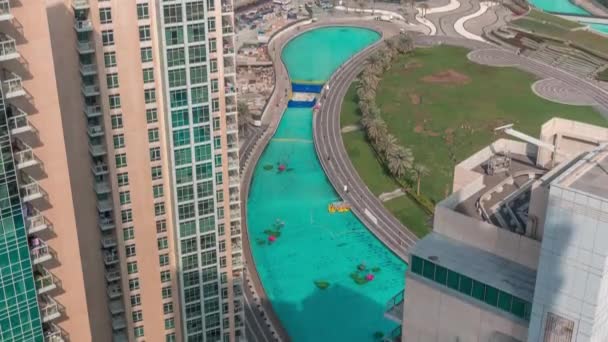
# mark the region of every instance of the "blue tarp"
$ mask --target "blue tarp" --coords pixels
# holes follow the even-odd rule
[[[313,108],[316,103],[316,98],[312,99],[314,100],[308,101],[300,101],[290,100],[288,103],[288,107],[291,108]]]
[[[312,93],[320,93],[323,87],[323,84],[316,84],[296,83],[292,83],[292,90],[293,92]]]

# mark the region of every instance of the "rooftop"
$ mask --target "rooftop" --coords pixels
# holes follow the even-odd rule
[[[608,198],[608,145],[606,145],[592,153],[588,158],[583,158],[577,165],[580,172],[578,174],[575,169],[573,176],[574,178],[570,185],[571,188],[604,198]]]
[[[461,274],[525,300],[532,302],[535,285],[536,275],[535,271],[518,263],[506,259],[437,233],[432,233],[416,243],[411,251],[413,255],[430,260],[434,263]]]

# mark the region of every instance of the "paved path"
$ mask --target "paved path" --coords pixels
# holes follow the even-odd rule
[[[595,101],[585,94],[581,93],[578,89],[571,87],[559,80],[551,78],[547,78],[534,82],[531,88],[536,95],[547,100],[558,103],[569,105],[584,106],[595,105]]]
[[[491,2],[484,1],[479,4],[480,6],[478,10],[473,13],[460,18],[455,22],[454,27],[457,33],[466,38],[469,39],[481,41],[486,41],[481,36],[468,31],[465,27],[465,23],[470,20],[478,17],[483,15],[489,8],[496,5],[495,3]]]

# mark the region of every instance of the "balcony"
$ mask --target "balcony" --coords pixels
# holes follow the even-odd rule
[[[230,211],[230,218],[233,219],[237,219],[241,217],[241,213],[240,208],[239,206],[231,206]]]
[[[81,90],[84,96],[90,96],[88,97],[97,96],[100,94],[100,90],[99,85],[95,84],[84,84],[81,86]]]
[[[117,332],[113,333],[112,342],[128,342],[128,338],[126,334],[122,331],[121,332]]]
[[[60,304],[47,295],[39,296],[40,313],[41,313],[43,323],[47,323],[56,319],[59,318],[64,310],[64,307]]]
[[[20,189],[21,196],[23,202],[30,202],[47,197],[47,192],[32,178],[28,176],[21,182]]]
[[[221,7],[222,5],[222,12],[225,13],[232,13],[233,11],[233,7],[232,3],[228,2],[227,3],[223,2],[222,1]]]
[[[4,34],[0,34],[0,61],[6,61],[14,59],[18,59],[20,56],[17,50],[16,45],[16,41],[11,36]],[[0,16],[1,19],[1,13]]]
[[[233,240],[231,244],[232,252],[233,253],[238,253],[242,252],[242,245],[241,241],[235,240]]]
[[[48,229],[52,229],[51,223],[36,209],[28,209],[24,210],[25,222],[26,229],[28,234],[32,234]]]
[[[240,185],[239,184],[240,180],[238,176],[231,176],[229,179],[229,184],[231,187]]]
[[[77,44],[77,50],[79,54],[89,54],[94,53],[94,44],[90,41],[78,41]]]
[[[115,225],[113,219],[110,217],[102,217],[104,216],[100,217],[98,223],[101,230],[103,232],[111,230],[115,228]]]
[[[229,24],[224,24],[222,28],[222,33],[225,35],[232,35],[234,33],[233,26]]]
[[[98,117],[102,115],[101,106],[97,105],[89,105],[85,106],[84,112],[87,118],[91,119],[92,118]]]
[[[234,104],[227,103],[226,106],[226,114],[235,113],[237,112],[237,106],[238,105]]]
[[[224,44],[223,49],[224,55],[230,55],[234,54],[234,47],[230,45],[227,45],[230,43],[224,42],[225,46]]]
[[[100,213],[104,213],[108,212],[112,210],[112,204],[111,200],[107,199],[102,199],[104,200],[98,200],[97,208]]]
[[[91,138],[103,136],[104,134],[103,126],[102,126],[99,124],[89,124],[87,128],[87,132],[88,134]]]
[[[96,181],[94,185],[94,189],[96,193],[96,194],[100,195],[110,193],[111,189],[111,187],[107,181],[103,180],[101,181]]]
[[[97,69],[96,64],[92,63],[80,63],[80,71],[81,75],[86,76],[93,75],[97,73]]]
[[[385,309],[385,317],[397,323],[401,324],[403,320],[403,309],[404,295],[404,291],[400,291],[400,292],[393,296],[387,303]]]
[[[34,271],[34,278],[37,291],[39,295],[43,294],[57,288],[59,282],[57,277],[56,277],[45,268],[43,267],[37,267]]]
[[[30,254],[32,259],[32,264],[37,265],[47,261],[53,259],[55,252],[41,239],[32,235],[29,239]]]
[[[109,267],[105,273],[105,277],[107,282],[113,282],[118,281],[121,279],[121,275],[120,268],[118,267],[116,267],[112,266],[114,267]]]
[[[113,236],[102,236],[101,241],[101,243],[102,247],[106,249],[111,248],[116,246],[117,244],[116,238]]]
[[[5,21],[10,20],[14,17],[13,16],[10,9],[10,1],[8,0],[0,0],[0,21]]]
[[[10,130],[13,136],[26,133],[31,133],[36,131],[34,127],[29,123],[28,117],[26,113],[20,110],[19,109],[16,116],[9,117],[7,123]]]
[[[33,151],[33,149],[24,143],[20,143],[20,145],[18,148],[14,148],[14,157],[17,168],[20,170],[35,166],[42,165],[42,163],[36,156]]]
[[[98,157],[102,156],[106,154],[106,150],[104,145],[103,142],[89,142],[89,150],[90,154],[94,157]]]
[[[59,327],[52,323],[47,323],[43,325],[44,335],[44,342],[64,342],[68,341],[67,336],[67,334],[60,328]]]
[[[226,126],[227,130],[227,132],[232,133],[237,133],[238,131],[238,124],[235,122],[227,122]]]
[[[115,331],[121,330],[126,328],[126,320],[121,316],[117,317],[113,317],[112,320],[112,329]]]
[[[115,248],[111,250],[106,250],[103,252],[103,256],[104,262],[106,266],[117,264],[120,260],[117,252]]]
[[[2,87],[5,97],[5,99],[9,99],[18,97],[26,95],[26,92],[22,85],[22,79],[17,75],[11,72],[5,72],[4,79],[2,83]]]
[[[121,300],[113,300],[109,302],[109,310],[111,314],[115,315],[125,312],[123,304]]]
[[[121,288],[119,284],[112,284],[114,285],[109,285],[107,288],[107,292],[108,296],[110,299],[114,299],[118,298],[122,296],[122,292]]]
[[[85,32],[89,32],[93,30],[93,26],[90,20],[86,19],[84,20],[75,20],[74,27],[74,28],[78,33]]]
[[[91,166],[91,170],[92,172],[95,176],[99,176],[107,174],[109,171],[109,170],[106,164],[102,161],[98,161],[95,165]]]
[[[89,0],[72,0],[72,8],[75,10],[84,10],[89,9]]]

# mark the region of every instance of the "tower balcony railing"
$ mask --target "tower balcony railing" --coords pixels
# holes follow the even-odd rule
[[[235,51],[233,46],[230,45],[226,42],[225,41],[223,48],[224,55],[227,55],[234,54]]]
[[[97,73],[97,68],[96,64],[92,63],[80,63],[80,73],[83,75],[92,75]]]
[[[108,231],[114,229],[115,226],[114,221],[111,217],[107,217],[101,216],[100,215],[98,223],[101,230],[104,231]]]
[[[221,5],[222,7],[222,12],[225,13],[229,13],[233,12],[233,5],[231,1],[222,1]]]
[[[74,27],[74,29],[78,32],[87,32],[92,31],[93,27],[92,23],[89,19],[86,19],[82,20],[75,20]]]
[[[231,246],[232,250],[233,253],[242,252],[242,243],[240,242],[232,242]]]
[[[52,230],[52,225],[44,215],[37,209],[33,208],[34,209],[29,209],[25,210],[25,223],[26,229],[28,234],[32,234],[48,229]]]
[[[385,308],[385,317],[394,321],[398,323],[401,323],[403,319],[403,310],[404,296],[404,292],[405,291],[401,290],[388,301]]]
[[[25,179],[23,180],[20,186],[20,191],[23,202],[30,202],[39,199],[47,197],[47,193],[39,184],[39,183],[32,178],[26,175]]]
[[[91,165],[91,170],[94,175],[98,176],[103,175],[108,173],[109,171],[108,167],[106,163],[102,161],[99,161],[92,166]]]
[[[34,274],[34,278],[37,291],[39,295],[43,294],[57,288],[59,281],[57,277],[55,276],[44,267],[36,267]]]
[[[107,199],[101,199],[103,200],[98,200],[97,208],[100,213],[104,213],[108,212],[112,210],[112,204],[111,200]]]
[[[106,180],[97,180],[94,185],[94,189],[96,193],[96,194],[100,195],[110,193],[111,189],[111,187],[108,181]]]
[[[42,317],[42,321],[45,323],[52,321],[60,317],[64,311],[64,307],[49,296],[45,294],[39,297],[40,312]]]
[[[111,299],[114,299],[119,297],[122,296],[122,290],[120,285],[118,284],[111,284],[113,285],[108,285],[107,290],[108,297]]]
[[[113,282],[120,280],[121,276],[120,268],[117,266],[108,266],[106,270],[105,275],[106,281],[110,283]]]
[[[113,300],[109,302],[109,310],[112,315],[116,315],[124,312],[124,306],[122,302],[122,300]]]
[[[81,10],[88,9],[90,5],[89,4],[89,0],[72,0],[72,7],[76,10]]]
[[[2,83],[2,86],[4,93],[6,99],[9,99],[25,95],[26,93],[23,87],[22,82],[22,78],[14,73],[5,71],[5,78]]]
[[[102,126],[99,124],[91,124],[93,123],[89,124],[87,128],[87,132],[90,137],[96,137],[103,136],[104,134],[103,126]]]
[[[36,131],[33,125],[29,122],[27,114],[19,109],[18,110],[18,115],[14,116],[8,118],[7,123],[12,135],[16,135],[25,133],[34,132]]]
[[[92,156],[97,157],[101,156],[106,154],[106,150],[103,142],[89,142],[89,150]]]
[[[19,54],[17,50],[16,40],[10,36],[6,34],[0,34],[0,61],[4,61],[19,58]],[[2,14],[0,12],[0,18],[2,18]]]
[[[77,51],[81,54],[89,54],[94,52],[94,46],[93,42],[89,41],[78,41],[77,44]]]
[[[41,160],[37,158],[33,151],[31,147],[24,143],[20,143],[19,150],[14,149],[14,156],[16,165],[19,170],[38,165],[42,164]]]
[[[106,250],[103,252],[103,256],[104,262],[106,265],[112,265],[118,263],[120,260],[117,252],[115,248],[110,250]]]
[[[10,1],[8,0],[0,0],[0,21],[11,20],[13,16],[12,15],[10,5]]]
[[[55,254],[54,250],[50,247],[48,245],[45,241],[38,237],[32,236],[29,240],[30,254],[32,259],[32,263],[35,265],[51,260]]]
[[[101,241],[101,243],[102,247],[108,249],[108,248],[112,248],[117,246],[117,241],[115,237],[113,236],[102,236]]]
[[[67,336],[67,334],[60,328],[53,323],[47,323],[43,326],[44,334],[44,342],[64,342],[68,341]]]
[[[224,24],[222,28],[222,31],[224,35],[230,35],[234,33],[233,26],[229,24]]]
[[[239,177],[237,176],[231,176],[229,179],[229,185],[231,186],[235,186],[239,185],[240,181]]]
[[[100,90],[99,85],[95,84],[83,84],[81,87],[82,93],[86,96],[96,96],[100,94]]]
[[[85,106],[84,112],[87,117],[88,118],[92,118],[96,117],[101,116],[102,113],[100,105],[89,105]]]
[[[226,113],[236,113],[237,111],[237,106],[238,105],[234,104],[227,103],[226,106]]]
[[[121,316],[116,316],[112,318],[112,329],[115,331],[121,330],[126,328],[127,325],[126,322],[125,318]]]

